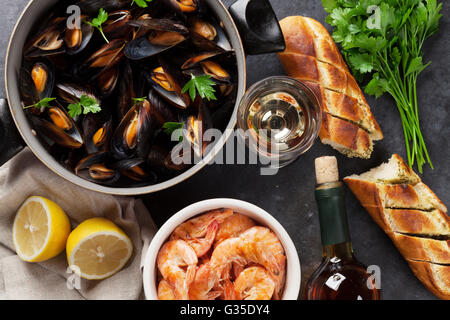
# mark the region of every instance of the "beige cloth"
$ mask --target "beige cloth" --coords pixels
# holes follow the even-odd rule
[[[156,228],[147,210],[141,200],[125,197],[116,197],[87,190],[77,186],[65,180],[54,173],[39,161],[30,151],[26,149],[0,168],[0,299],[137,299],[142,298],[142,266],[143,255],[155,233]],[[133,242],[134,251],[130,260],[120,272],[107,279],[99,281],[80,279],[68,271],[66,257],[64,252],[54,258],[42,263],[29,263],[21,261],[15,253],[12,241],[12,225],[16,211],[26,198],[32,195],[39,195],[51,199],[60,205],[69,217],[73,228],[86,219],[97,216],[110,219],[123,229]]]

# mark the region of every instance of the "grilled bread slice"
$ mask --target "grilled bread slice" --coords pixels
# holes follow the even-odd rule
[[[447,213],[447,208],[440,200],[420,179],[407,165],[400,156],[394,154],[388,162],[360,175],[354,175],[344,178],[345,182],[379,226],[384,230],[407,261],[415,274],[431,292],[442,299],[450,299],[450,219]]]
[[[449,300],[450,294],[450,265],[444,265],[436,264],[428,262],[420,261],[407,261],[410,267],[418,279],[434,294],[441,299],[445,300]]]
[[[323,25],[314,19],[298,16],[284,18],[280,23],[285,38],[286,50],[278,55],[285,70],[288,75],[303,82],[312,89],[321,104],[323,113],[326,113],[324,124],[328,126],[319,133],[322,143],[328,144],[350,157],[370,158],[373,148],[373,141],[383,139],[383,134],[371,111],[361,90],[353,77],[350,73],[336,45]],[[348,136],[340,136],[340,133],[347,135],[351,130],[352,136],[362,141],[351,141]],[[355,126],[368,134],[359,133]],[[343,125],[342,129],[338,129],[338,125]]]

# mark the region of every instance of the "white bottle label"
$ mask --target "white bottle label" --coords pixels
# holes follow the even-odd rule
[[[338,290],[340,285],[346,278],[346,277],[339,273],[337,273],[329,277],[325,284],[330,288],[335,291],[337,291]]]

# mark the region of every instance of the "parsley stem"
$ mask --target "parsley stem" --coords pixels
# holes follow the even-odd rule
[[[101,26],[99,27],[98,28],[98,29],[100,32],[102,36],[107,43],[109,43],[109,41],[106,37],[103,31]]]

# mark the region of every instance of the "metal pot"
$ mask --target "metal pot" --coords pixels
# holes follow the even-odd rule
[[[59,0],[31,0],[22,13],[12,33],[7,51],[5,67],[5,82],[8,104],[4,101],[0,105],[0,135],[2,142],[0,149],[0,166],[27,145],[38,158],[55,173],[77,185],[95,191],[112,194],[123,195],[133,195],[146,194],[165,189],[183,181],[197,172],[213,159],[222,148],[230,135],[230,130],[226,131],[203,160],[181,174],[171,179],[161,183],[143,187],[123,188],[114,188],[100,185],[83,179],[66,169],[51,156],[34,134],[22,109],[19,91],[18,73],[22,60],[22,50],[26,39],[37,20]],[[268,0],[237,0],[228,10],[220,0],[202,0],[207,3],[223,26],[236,53],[238,73],[238,84],[236,104],[231,118],[226,129],[234,128],[236,121],[237,107],[245,91],[246,81],[246,67],[245,54],[256,54],[283,51],[285,46],[281,30],[274,12]]]

